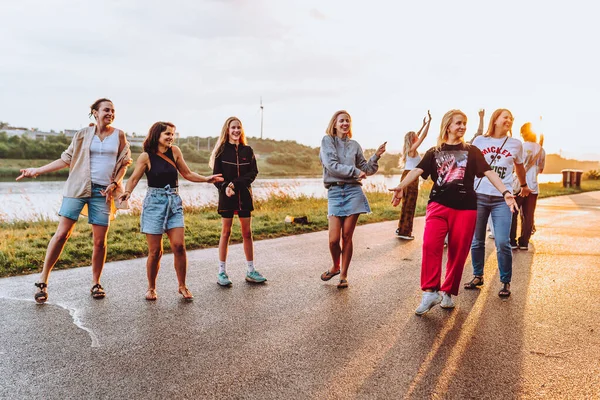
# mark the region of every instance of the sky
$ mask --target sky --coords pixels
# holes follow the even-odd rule
[[[433,117],[430,132],[420,152],[435,144],[444,112],[458,107],[469,116],[467,139],[477,130],[479,108],[486,109],[488,118],[496,107],[513,111],[515,137],[523,123],[532,121],[536,130],[544,132],[546,151],[577,159],[600,160],[600,132],[597,115],[600,96],[599,7],[596,2],[575,0],[567,2],[529,0],[494,2],[481,1],[301,0],[106,0],[100,1],[58,0],[1,0],[0,5],[0,120],[18,126],[51,130],[78,129],[89,124],[89,107],[98,97],[112,98],[116,109],[115,127],[144,136],[155,121],[172,121],[182,136],[218,136],[224,121],[233,114],[242,120],[247,136],[261,136],[260,98],[264,106],[263,137],[318,146],[333,112],[345,108],[352,116],[354,137],[366,150],[387,141],[389,151],[400,151],[405,133],[419,128],[428,109]]]

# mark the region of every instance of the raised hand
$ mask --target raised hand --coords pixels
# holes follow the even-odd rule
[[[386,147],[387,141],[378,147],[376,154],[379,158],[386,150]]]
[[[432,119],[430,112],[430,110],[428,110],[427,113],[427,123],[430,123]]]
[[[20,171],[21,175],[16,178],[16,181],[18,181],[22,179],[23,178],[35,178],[40,174],[37,172],[37,168],[28,168],[26,169],[21,169]]]
[[[478,113],[478,114],[480,118],[484,118],[485,114],[485,110],[484,109],[480,109]]]
[[[540,134],[540,138],[539,142],[540,146],[544,147],[543,146],[544,140],[544,134],[542,134],[544,133]]]

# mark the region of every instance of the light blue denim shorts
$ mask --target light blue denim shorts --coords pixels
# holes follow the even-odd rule
[[[110,204],[106,204],[106,197],[99,193],[106,188],[106,186],[98,185],[92,183],[92,197],[78,198],[64,197],[58,215],[77,221],[84,205],[88,204],[88,223],[90,224],[102,226],[109,226]]]
[[[141,216],[141,232],[145,234],[162,234],[173,228],[177,228],[184,227],[183,207],[181,198],[178,194],[178,188],[172,188],[168,185],[164,188],[155,188],[149,187],[145,198],[143,204]]]
[[[368,201],[360,185],[354,184],[345,184],[341,185],[331,186],[328,190],[328,216],[333,216],[342,217],[357,214],[370,213],[371,211]]]

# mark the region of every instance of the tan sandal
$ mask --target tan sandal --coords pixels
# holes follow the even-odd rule
[[[182,295],[184,300],[188,300],[189,301],[193,300],[193,295],[190,291],[186,286],[180,286],[178,292]]]
[[[155,289],[148,289],[145,296],[145,299],[149,301],[153,301],[157,300],[157,293]]]

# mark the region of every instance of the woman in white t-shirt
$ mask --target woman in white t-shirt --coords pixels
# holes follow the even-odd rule
[[[505,202],[501,193],[484,177],[475,181],[475,188],[477,195],[477,222],[474,236],[471,247],[471,254],[474,278],[464,285],[465,289],[474,289],[484,284],[483,277],[485,258],[485,245],[486,225],[490,214],[494,228],[498,264],[502,286],[498,294],[501,297],[507,297],[511,295],[510,286],[512,275],[512,252],[509,237],[512,221],[512,212]],[[507,188],[512,188],[512,174],[514,169],[522,186],[520,196],[526,196],[531,192],[527,186],[523,164],[523,148],[521,142],[517,139],[512,138],[512,131],[513,117],[510,111],[506,109],[498,109],[492,114],[486,133],[475,138],[473,145],[479,148],[491,167],[499,176]]]
[[[426,137],[430,126],[431,118],[429,110],[427,117],[423,118],[423,124],[421,128],[418,132],[411,131],[405,134],[403,150],[400,160],[400,164],[404,169],[401,180],[405,178],[407,174],[419,164],[421,157],[418,152],[418,148]],[[413,223],[418,195],[418,190],[419,180],[417,179],[405,188],[402,199],[401,213],[396,234],[400,239],[409,240],[413,240],[414,236],[412,235]]]
[[[534,216],[538,195],[538,183],[537,178],[538,174],[542,173],[545,166],[545,152],[540,144],[538,144],[536,134],[532,131],[530,121],[522,126],[520,132],[524,141],[523,145],[524,157],[524,167],[526,171],[526,180],[531,192],[527,197],[517,197],[517,203],[521,211],[521,235],[517,240],[517,228],[518,210],[513,216],[512,225],[510,235],[511,247],[514,249],[528,250],[529,240],[533,232]]]

